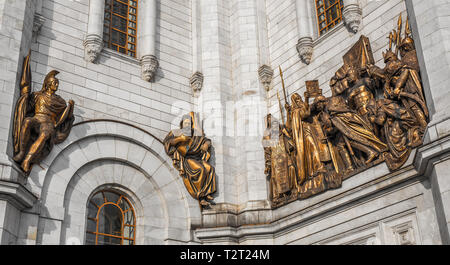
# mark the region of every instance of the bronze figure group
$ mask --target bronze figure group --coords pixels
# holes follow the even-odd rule
[[[343,56],[343,66],[338,69],[330,81],[331,97],[324,96],[317,80],[307,81],[304,99],[295,92],[288,102],[281,67],[280,71],[285,103],[283,108],[278,94],[281,117],[278,121],[270,113],[266,118],[266,128],[263,138],[265,161],[265,171],[270,183],[270,198],[275,208],[293,200],[306,198],[329,189],[340,187],[344,179],[377,163],[385,161],[390,170],[399,169],[407,160],[413,148],[422,144],[422,139],[429,121],[429,115],[422,86],[418,61],[408,21],[403,35],[401,15],[398,21],[398,29],[389,34],[389,48],[383,55],[385,66],[381,68],[375,65],[369,39],[364,36]],[[41,91],[31,92],[30,54],[25,58],[20,86],[20,95],[15,108],[13,129],[14,159],[20,165],[25,174],[29,174],[33,164],[38,163],[49,154],[54,144],[62,143],[68,136],[74,123],[74,101],[66,101],[56,94],[59,84],[56,70],[47,73]],[[206,137],[196,115],[192,112],[182,117],[179,129],[170,131],[164,140],[165,151],[173,161],[173,166],[178,170],[189,193],[205,208],[210,207],[216,188],[216,171],[209,161],[211,156],[211,140]]]
[[[331,97],[324,97],[317,81],[307,81],[304,101],[299,94],[293,93],[290,105],[285,95],[286,122],[278,122],[271,114],[267,116],[267,127],[263,139],[265,154],[265,172],[270,182],[270,195],[273,206],[278,206],[293,200],[306,198],[328,189],[340,187],[342,180],[375,164],[385,160],[390,171],[398,169],[406,162],[412,149],[422,144],[422,139],[428,123],[428,111],[423,93],[416,53],[408,21],[402,37],[402,20],[400,15],[397,29],[390,34],[389,49],[383,54],[385,65],[384,69],[375,65],[369,39],[364,36],[343,56],[344,64],[330,80]],[[284,92],[283,74],[280,68],[280,72]],[[280,111],[283,118],[283,112],[280,101]],[[314,97],[313,103],[308,102]]]
[[[59,80],[55,77],[59,72],[55,70],[48,73],[45,77],[41,91],[31,92],[31,84],[30,53],[24,60],[21,82],[20,83],[20,96],[16,104],[14,116],[13,131],[14,153],[13,161],[19,163],[26,176],[30,173],[33,164],[39,163],[49,154],[55,144],[61,143],[68,137],[74,121],[73,108],[74,110],[74,100],[69,100],[67,105],[65,100],[56,94],[59,84]]]

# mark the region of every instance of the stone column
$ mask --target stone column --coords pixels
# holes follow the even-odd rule
[[[448,87],[450,83],[450,76],[447,71],[450,67],[450,41],[448,31],[448,24],[445,19],[449,14],[450,1],[429,1],[407,0],[406,3],[408,15],[416,48],[420,66],[425,95],[431,116],[429,127],[436,127],[437,133],[430,134],[431,130],[428,130],[430,135],[431,140],[450,134],[450,112],[448,107],[448,103],[450,99],[450,91]]]
[[[103,48],[103,28],[104,18],[105,0],[89,0],[89,15],[88,28],[86,36],[84,43],[85,51],[85,60],[92,63],[95,63],[99,56]]]
[[[203,82],[204,78],[202,71],[202,56],[201,33],[201,15],[200,0],[192,0],[192,45],[193,49],[192,52],[192,56],[193,74],[190,79],[190,85],[192,89],[194,97],[198,97],[201,90],[203,86]]]
[[[263,85],[267,92],[271,89],[271,83],[273,78],[274,72],[271,66],[270,62],[269,43],[268,39],[267,18],[266,10],[265,5],[265,1],[256,1],[256,8],[257,30],[258,36],[259,56],[258,56],[260,68],[259,66],[258,73],[260,81]]]
[[[202,31],[201,38],[201,62],[204,78],[203,87],[199,94],[196,112],[201,113],[202,117],[205,135],[212,140],[212,144],[213,148],[211,161],[216,170],[217,180],[217,191],[215,201],[218,205],[227,203],[232,204],[237,204],[236,183],[234,161],[234,137],[228,129],[228,124],[232,127],[234,123],[232,75],[231,62],[230,32],[229,19],[229,1],[215,0],[199,0],[201,12],[200,26]],[[227,109],[227,103],[231,103],[231,107]]]
[[[236,174],[238,185],[239,203],[244,211],[248,209],[263,208],[268,198],[266,177],[264,173],[264,151],[261,143],[264,129],[264,118],[267,113],[266,96],[266,90],[258,78],[261,68],[257,65],[269,65],[269,59],[266,27],[265,6],[263,1],[255,0],[232,0],[231,19],[232,51],[234,95],[236,102],[236,126],[237,166],[238,170]],[[246,222],[257,223],[258,219],[249,218]]]
[[[138,58],[140,58],[142,79],[143,79],[149,82],[152,81],[155,76],[157,70],[159,66],[158,60],[156,56],[156,40],[157,6],[157,0],[140,0],[138,9],[138,34],[137,38],[138,46]]]
[[[310,64],[312,58],[313,50],[313,18],[311,12],[311,7],[310,5],[312,1],[296,0],[297,21],[298,27],[299,38],[298,43],[296,47],[299,54],[300,59],[306,64]]]
[[[344,0],[343,17],[345,23],[349,30],[354,33],[357,33],[359,29],[362,19],[362,11],[358,2],[358,0]]]
[[[448,158],[447,160],[436,162],[438,163],[433,163],[433,169],[430,178],[431,178],[432,192],[435,205],[436,212],[442,243],[446,245],[450,244],[450,179],[448,175],[450,168],[450,161]]]

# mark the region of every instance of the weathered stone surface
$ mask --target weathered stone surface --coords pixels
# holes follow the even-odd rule
[[[450,68],[448,28],[449,1],[394,0],[390,1],[349,0],[344,19],[353,32],[346,30],[343,22],[322,36],[317,33],[317,21],[314,12],[297,12],[297,6],[305,1],[251,0],[157,1],[155,52],[142,53],[138,44],[138,58],[130,57],[101,46],[102,23],[95,27],[98,38],[93,41],[89,34],[90,3],[105,2],[84,0],[0,1],[0,181],[11,182],[16,186],[0,189],[0,244],[84,244],[86,205],[90,195],[101,187],[114,188],[128,195],[134,204],[137,218],[136,244],[218,244],[449,244],[449,211],[450,184],[447,172],[450,141],[448,74]],[[265,177],[261,137],[236,137],[232,134],[252,119],[237,115],[236,108],[220,108],[247,100],[261,100],[264,110],[279,117],[279,108],[276,94],[281,88],[281,78],[267,69],[259,70],[262,65],[283,69],[288,94],[305,92],[305,81],[317,79],[326,96],[330,95],[329,80],[341,63],[343,55],[362,34],[370,38],[376,64],[382,65],[382,53],[387,47],[386,34],[395,27],[399,13],[409,16],[420,63],[425,95],[432,114],[424,145],[416,150],[401,170],[391,174],[384,163],[345,180],[341,188],[272,210],[268,201],[268,185]],[[39,90],[46,73],[52,69],[61,70],[61,97],[74,99],[77,104],[75,111],[76,122],[87,122],[76,126],[66,141],[57,146],[42,163],[34,168],[27,183],[11,159],[11,116],[17,96],[22,59],[31,48],[33,90]],[[214,150],[211,160],[216,170],[218,190],[213,208],[201,212],[197,202],[186,192],[181,178],[173,169],[171,160],[165,155],[161,140],[184,113],[193,110],[201,113],[206,124],[234,125],[226,128],[207,128],[205,134],[212,139]],[[142,64],[140,60],[145,54],[157,57],[158,70],[153,72],[151,58]],[[90,48],[96,56],[95,64],[85,61],[85,48]],[[296,47],[301,37],[309,37],[299,45],[300,57]],[[203,77],[190,78],[199,70]],[[100,18],[103,10],[97,9],[96,14]],[[263,125],[263,116],[255,118]],[[314,0],[308,4],[314,10]]]

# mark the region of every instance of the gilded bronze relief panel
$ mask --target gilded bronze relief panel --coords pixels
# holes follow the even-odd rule
[[[281,117],[286,113],[286,120],[277,121],[270,113],[266,119],[266,128],[263,139],[265,154],[265,171],[270,183],[270,198],[274,207],[280,206],[297,199],[304,199],[329,189],[341,187],[342,180],[384,161],[392,172],[399,169],[407,160],[413,148],[422,144],[422,139],[429,121],[429,115],[424,96],[416,52],[408,21],[402,33],[402,19],[400,15],[398,22],[398,28],[389,34],[389,48],[383,55],[385,67],[376,67],[369,39],[364,36],[343,56],[343,65],[330,80],[331,97],[323,96],[316,80],[306,82],[306,91],[303,98],[294,92],[289,103],[282,81],[285,100],[284,111],[278,95]],[[281,68],[280,73],[283,80]]]

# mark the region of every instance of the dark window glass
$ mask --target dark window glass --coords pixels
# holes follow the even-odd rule
[[[103,34],[105,46],[124,54],[134,57],[136,56],[136,37],[138,9],[138,0],[105,0],[104,32]]]

